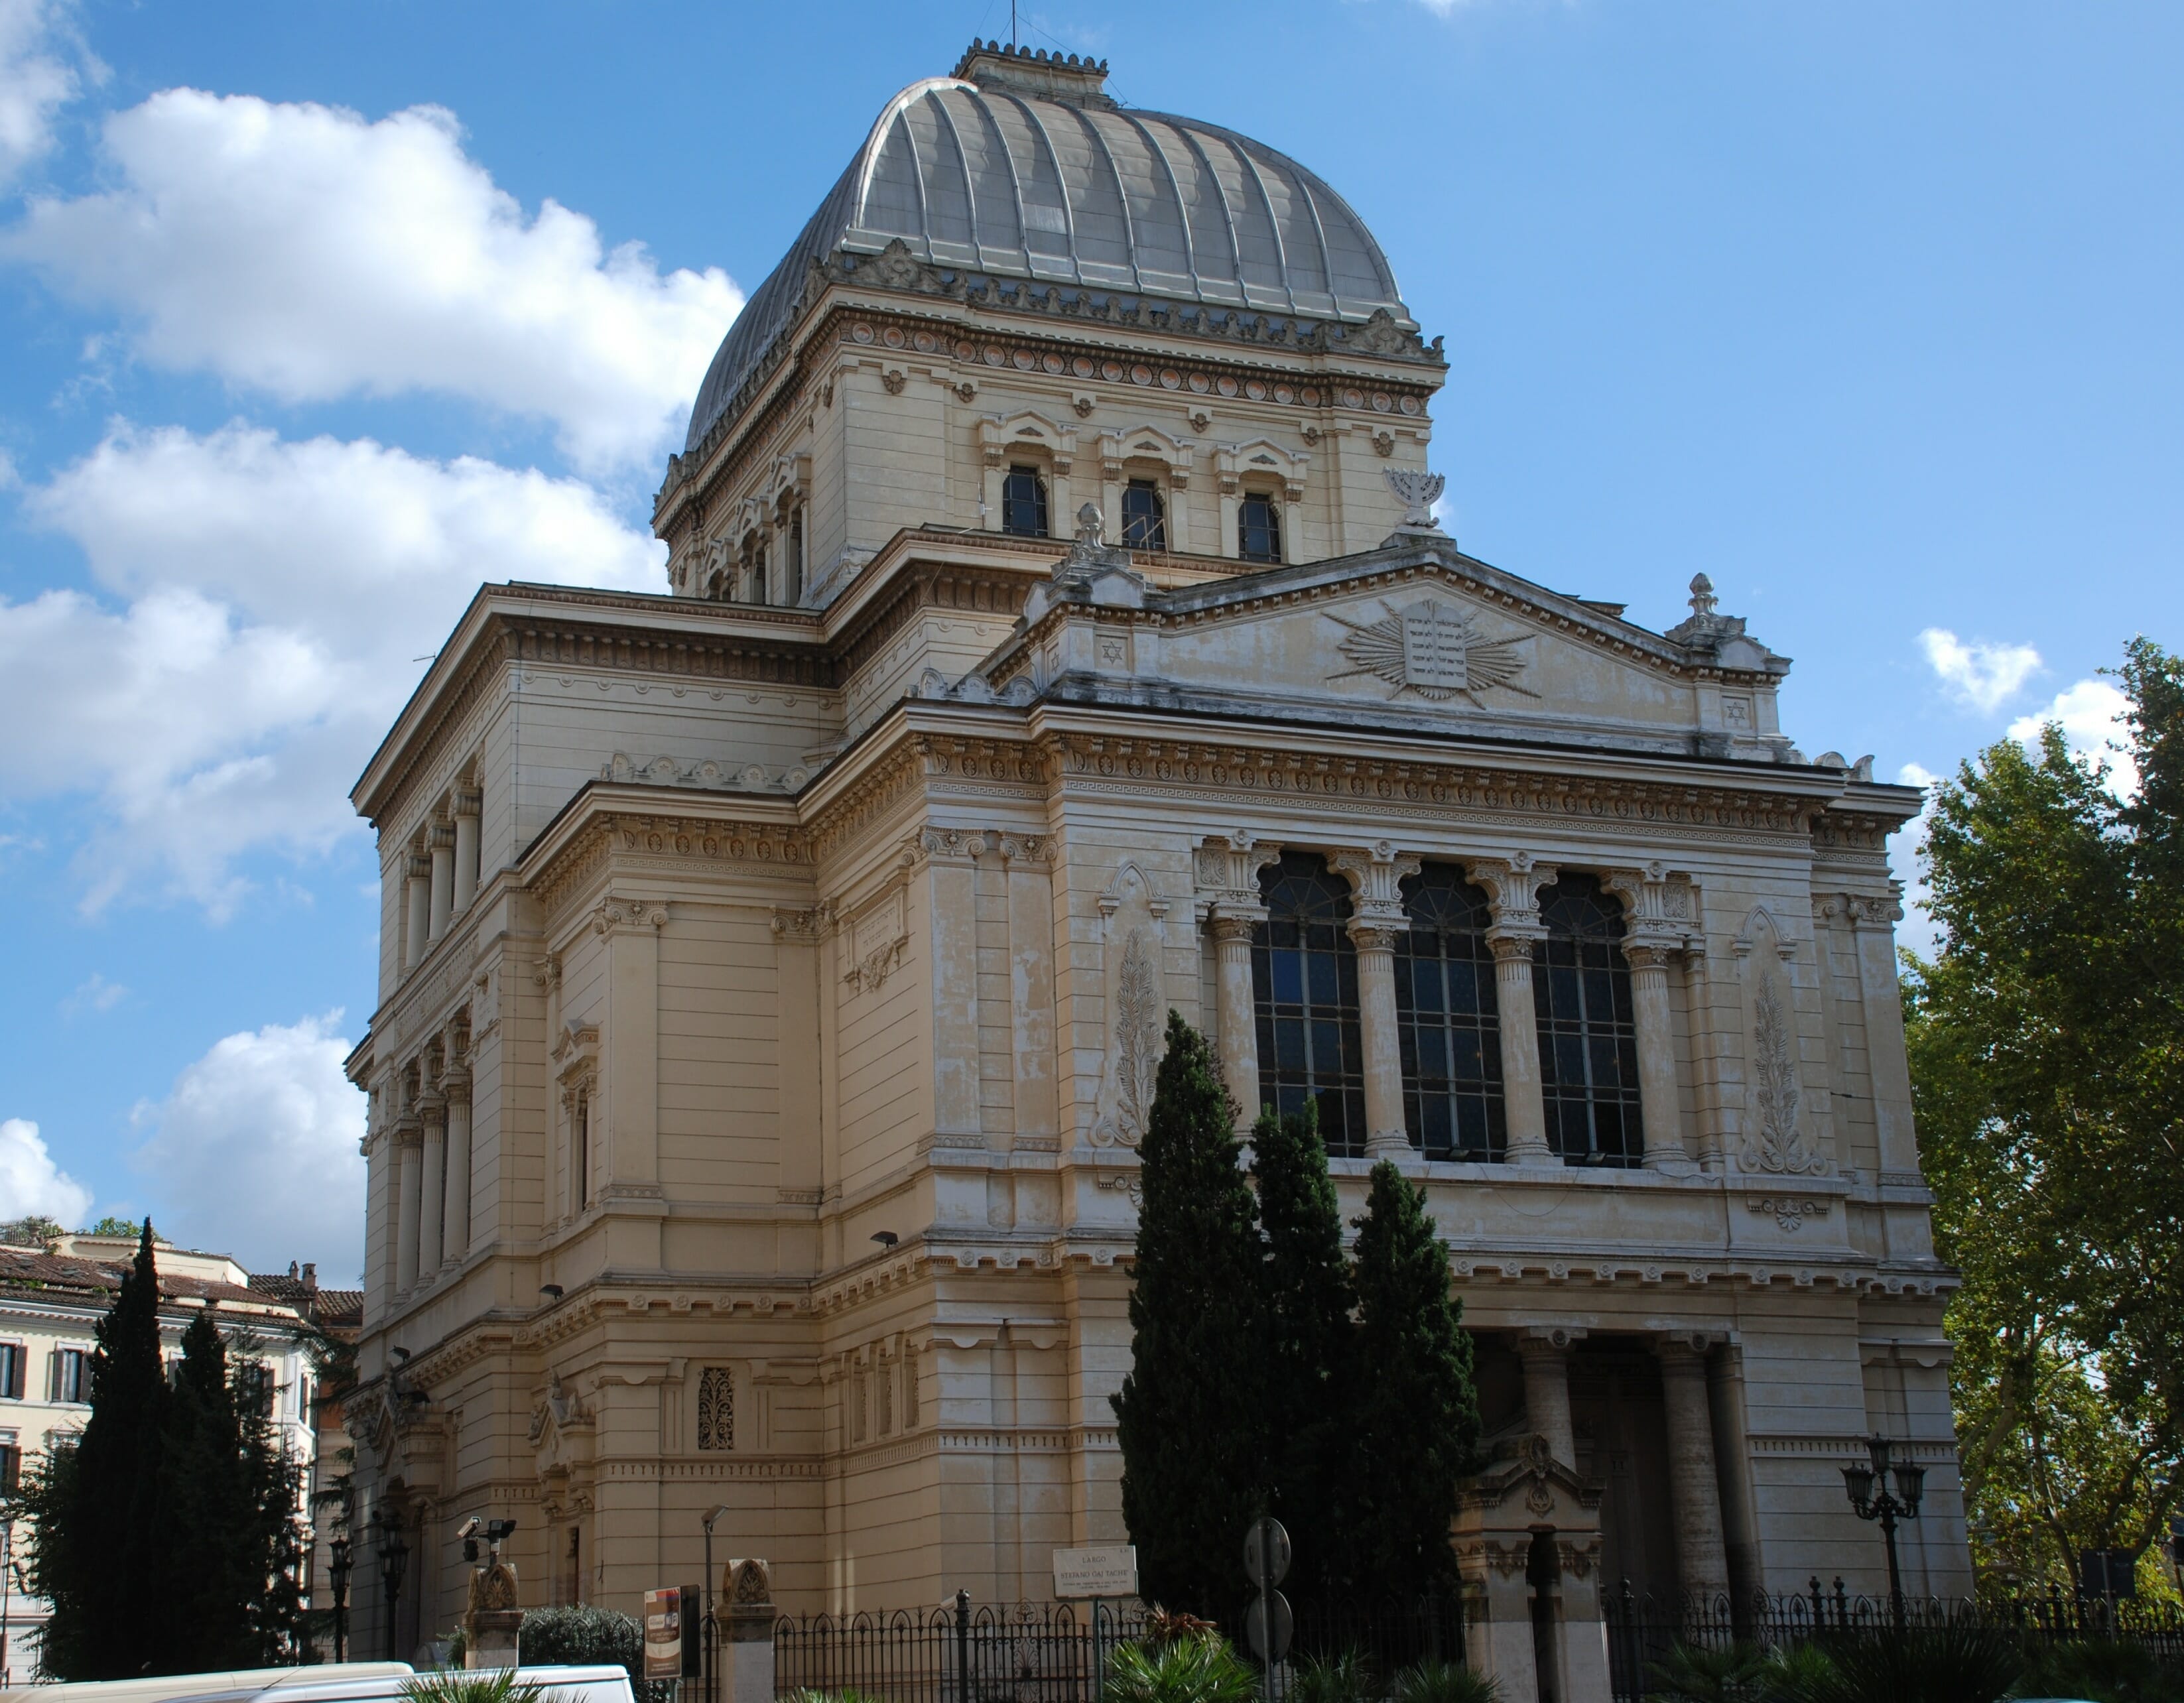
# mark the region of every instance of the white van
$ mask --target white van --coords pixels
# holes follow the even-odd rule
[[[120,1681],[42,1685],[0,1692],[0,1703],[404,1703],[401,1686],[415,1674],[410,1664],[400,1662],[361,1662],[253,1670],[239,1670]],[[519,1667],[516,1683],[539,1688],[538,1703],[635,1703],[628,1674],[619,1664]],[[504,1670],[479,1670],[480,1676]]]

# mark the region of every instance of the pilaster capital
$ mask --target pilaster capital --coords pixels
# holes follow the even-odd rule
[[[452,1066],[442,1074],[439,1085],[442,1094],[448,1103],[460,1102],[467,1103],[471,1097],[473,1080],[471,1071],[465,1066]]]
[[[394,1121],[387,1133],[396,1148],[415,1148],[421,1144],[423,1135],[423,1124],[419,1116],[414,1110]]]
[[[593,932],[602,936],[654,932],[664,927],[669,917],[666,904],[656,901],[610,895],[593,910],[590,921]]]
[[[1505,859],[1467,860],[1466,869],[1470,879],[1486,891],[1493,909],[1495,927],[1517,932],[1533,930],[1532,938],[1540,931],[1537,894],[1540,888],[1554,883],[1560,873],[1554,865],[1539,862],[1530,853],[1518,852]]]
[[[1847,894],[1842,896],[1852,926],[1857,931],[1892,932],[1896,924],[1903,920],[1904,913],[1898,894],[1892,893],[1878,895]]]
[[[973,868],[978,857],[1000,849],[1000,836],[985,831],[927,826],[916,832],[905,853],[905,867],[913,869],[925,864]]]
[[[1622,943],[1622,953],[1627,965],[1635,974],[1664,975],[1669,960],[1679,949],[1676,943],[1653,939],[1626,938]]]
[[[1279,843],[1260,839],[1247,830],[1238,829],[1224,835],[1209,836],[1196,849],[1194,858],[1194,877],[1200,898],[1213,904],[1233,900],[1255,908],[1260,904],[1259,871],[1280,859],[1283,849]]]
[[[432,851],[452,850],[454,843],[454,831],[452,821],[437,821],[431,826],[428,835],[428,843]]]
[[[408,879],[415,881],[428,881],[431,874],[431,864],[428,857],[413,854],[406,860],[405,873]]]
[[[1625,956],[1635,947],[1658,947],[1669,953],[1683,950],[1698,934],[1697,892],[1689,875],[1670,870],[1658,859],[1640,869],[1613,869],[1602,871],[1602,886],[1623,900],[1626,920]]]
[[[1368,849],[1338,849],[1329,854],[1329,866],[1349,882],[1352,889],[1357,924],[1399,931],[1407,929],[1408,922],[1401,893],[1401,881],[1421,871],[1422,861],[1418,854],[1398,852],[1391,842],[1382,841]]]
[[[454,796],[453,814],[457,817],[478,817],[482,813],[482,792],[476,789],[465,788],[457,790]]]
[[[1652,1349],[1664,1372],[1703,1376],[1710,1351],[1723,1341],[1722,1333],[1696,1330],[1671,1330],[1655,1338]]]
[[[435,1092],[421,1096],[415,1108],[416,1116],[426,1130],[443,1129],[446,1122],[448,1103],[443,1094]]]

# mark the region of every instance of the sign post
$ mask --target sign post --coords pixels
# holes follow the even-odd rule
[[[1248,1641],[1264,1662],[1265,1698],[1271,1703],[1275,1697],[1274,1672],[1289,1649],[1294,1630],[1293,1613],[1284,1596],[1275,1588],[1289,1570],[1293,1553],[1290,1538],[1282,1524],[1270,1516],[1262,1516],[1249,1530],[1244,1551],[1246,1573],[1259,1593],[1247,1613],[1246,1628]]]
[[[1058,1600],[1089,1600],[1091,1619],[1091,1652],[1094,1671],[1095,1703],[1104,1699],[1104,1664],[1101,1650],[1100,1624],[1101,1600],[1133,1597],[1139,1593],[1135,1546],[1122,1546],[1056,1550],[1051,1552],[1055,1595]]]
[[[643,1628],[644,1678],[649,1681],[678,1681],[700,1676],[699,1634],[702,1614],[699,1605],[699,1589],[696,1586],[657,1588],[645,1592]]]

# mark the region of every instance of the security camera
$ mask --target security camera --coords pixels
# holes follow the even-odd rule
[[[459,1530],[458,1536],[464,1540],[469,1540],[476,1538],[482,1522],[476,1517],[473,1516],[467,1519]]]

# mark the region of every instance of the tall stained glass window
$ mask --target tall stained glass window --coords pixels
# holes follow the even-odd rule
[[[1429,864],[1402,884],[1409,927],[1396,941],[1396,987],[1407,1124],[1410,1142],[1430,1160],[1500,1160],[1507,1146],[1494,960],[1485,933],[1492,918],[1488,899],[1454,865]]]
[[[1270,916],[1254,932],[1252,954],[1262,1102],[1288,1116],[1316,1103],[1320,1130],[1329,1154],[1362,1155],[1367,1139],[1356,952],[1347,931],[1352,907],[1348,885],[1316,856],[1290,852],[1261,873],[1262,892]]]
[[[1591,877],[1570,874],[1540,893],[1540,915],[1547,937],[1535,947],[1534,984],[1547,1139],[1567,1164],[1631,1166],[1641,1162],[1643,1147],[1630,975],[1620,948],[1624,927],[1621,906]]]

